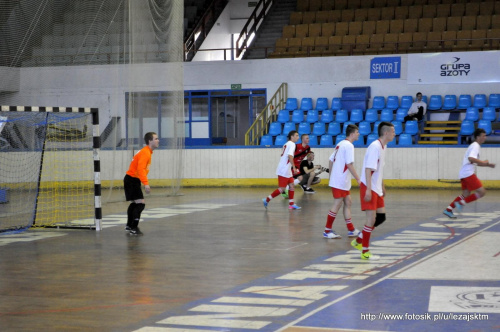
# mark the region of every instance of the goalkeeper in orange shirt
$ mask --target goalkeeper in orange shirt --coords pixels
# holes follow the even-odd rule
[[[153,150],[159,147],[159,139],[156,133],[152,132],[145,133],[144,139],[146,146],[139,151],[134,157],[124,178],[124,187],[126,199],[128,201],[132,201],[127,210],[127,224],[125,229],[130,232],[131,235],[141,235],[143,234],[138,227],[141,214],[145,207],[145,202],[143,193],[141,187],[141,183],[144,184],[146,194],[150,194],[150,188],[147,176],[149,172]]]

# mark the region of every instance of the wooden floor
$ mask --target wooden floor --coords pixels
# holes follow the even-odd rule
[[[38,229],[18,234],[0,234],[0,331],[132,331],[140,328],[159,315],[192,302],[218,294],[269,275],[292,269],[298,269],[316,258],[351,249],[342,217],[333,226],[344,238],[337,240],[326,240],[321,236],[332,199],[329,189],[319,189],[315,195],[306,195],[299,191],[295,202],[304,208],[299,211],[289,211],[285,200],[280,197],[271,202],[266,212],[260,200],[271,192],[273,188],[255,188],[250,189],[182,189],[183,196],[170,197],[152,196],[147,198],[146,217],[151,209],[171,207],[175,212],[141,222],[140,226],[145,235],[138,237],[128,235],[119,221],[101,231]],[[374,232],[373,236],[380,236],[439,214],[459,192],[455,190],[388,190],[386,201],[388,221]],[[119,217],[125,214],[128,202],[117,202],[104,205],[104,214]],[[364,213],[360,212],[358,191],[353,189],[353,223],[360,229],[364,221]],[[500,191],[488,191],[482,202],[500,202]]]

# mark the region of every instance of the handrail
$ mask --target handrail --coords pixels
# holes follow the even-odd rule
[[[242,30],[236,42],[236,58],[240,57],[240,56],[248,47],[248,42],[251,36],[255,33],[267,14],[269,9],[273,3],[273,0],[260,0],[253,11]]]
[[[264,134],[268,132],[268,125],[271,121],[275,121],[277,118],[277,110],[280,110],[284,108],[287,99],[288,87],[287,83],[282,83],[265,107],[248,130],[245,135],[245,145],[259,145],[259,138]]]
[[[207,26],[209,21],[213,18],[213,22],[215,25],[216,6],[222,3],[227,3],[229,0],[213,0],[210,4],[197,23],[190,34],[184,39],[184,56],[186,61],[190,52],[194,52],[193,56],[197,53],[196,46],[197,35],[202,33],[205,39],[207,32]]]

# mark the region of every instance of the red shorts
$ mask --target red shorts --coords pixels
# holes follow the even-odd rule
[[[349,195],[350,195],[350,191],[342,190],[343,189],[333,188],[332,186],[332,194],[334,199],[338,199],[343,198]]]
[[[289,184],[294,182],[294,178],[292,177],[288,178],[286,177],[278,176],[278,183],[279,187],[285,187]]]
[[[462,190],[474,191],[482,187],[483,186],[481,182],[477,177],[475,174],[472,175],[466,178],[461,179],[461,184]]]
[[[361,183],[360,186],[360,193],[361,209],[362,211],[369,210],[376,210],[379,208],[385,207],[384,200],[384,198],[380,196],[375,192],[373,190],[371,191],[372,195],[371,200],[370,202],[366,202],[364,199],[366,192],[367,188],[365,184]]]

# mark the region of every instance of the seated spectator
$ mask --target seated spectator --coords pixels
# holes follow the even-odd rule
[[[417,101],[413,102],[409,110],[407,115],[404,119],[405,123],[407,121],[414,120],[421,121],[426,113],[427,108],[427,104],[426,103],[422,101],[422,93],[418,92],[416,95]]]
[[[322,168],[321,165],[314,165],[313,160],[314,162],[314,153],[310,152],[307,156],[307,158],[302,161],[299,168],[300,172],[301,182],[299,183],[302,188],[306,194],[314,194],[315,192],[311,187],[312,185],[320,183],[321,179],[317,175],[321,174],[324,171],[329,171]]]

